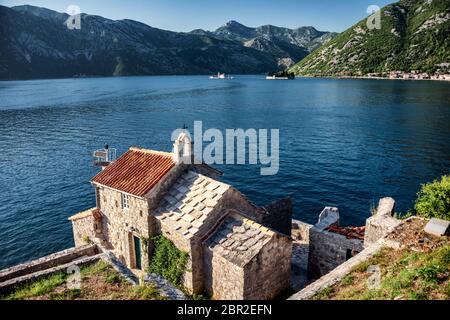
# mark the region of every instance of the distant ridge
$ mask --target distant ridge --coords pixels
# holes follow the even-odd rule
[[[420,70],[426,72],[434,72],[443,65],[450,65],[450,0],[402,0],[394,4],[384,7],[381,12],[381,30],[368,30],[366,18],[333,39],[291,68],[296,75],[335,76],[366,75],[370,73],[381,73],[391,71],[405,71]]]
[[[231,74],[253,74],[285,69],[306,56],[313,47],[326,40],[329,34],[306,28],[304,33],[302,28],[293,30],[270,26],[255,28],[246,27],[235,21],[231,21],[213,32],[198,30],[186,33],[161,30],[133,20],[113,20],[93,15],[81,14],[81,30],[69,30],[64,23],[70,16],[52,10],[28,5],[11,7],[0,6],[0,79],[22,79],[88,76],[161,75],[186,74],[212,74],[219,71]]]
[[[193,34],[215,36],[217,38],[241,42],[244,46],[252,48],[262,52],[265,52],[277,57],[279,66],[284,67],[289,67],[305,57],[311,52],[337,35],[337,33],[319,31],[312,26],[308,26],[292,29],[270,25],[265,25],[254,28],[246,26],[236,21],[231,20],[214,31],[208,31],[197,29],[190,32]]]

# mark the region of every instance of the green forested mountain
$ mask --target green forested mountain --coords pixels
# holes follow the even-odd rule
[[[381,11],[381,29],[370,29],[367,25],[367,18],[361,21],[318,49],[290,69],[298,75],[336,76],[353,75],[364,75],[370,73],[378,73],[397,70],[402,71],[420,70],[432,72],[450,63],[450,0],[402,0],[394,4],[384,7]]]

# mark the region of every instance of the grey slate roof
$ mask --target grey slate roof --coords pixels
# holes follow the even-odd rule
[[[176,183],[171,187],[160,203],[158,210],[155,212],[155,216],[162,224],[179,233],[184,237],[189,239],[193,236],[198,234],[199,230],[209,215],[222,197],[231,187],[228,185],[192,171],[190,171],[178,179]]]
[[[228,215],[220,225],[208,239],[204,243],[208,248],[234,264],[243,267],[257,255],[267,242],[269,242],[277,233],[251,220],[244,217],[232,209]]]

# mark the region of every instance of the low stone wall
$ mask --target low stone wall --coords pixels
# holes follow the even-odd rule
[[[172,300],[187,300],[187,298],[185,294],[180,290],[174,286],[169,282],[161,276],[156,274],[150,273],[145,276],[144,281],[155,285],[157,289],[161,291],[161,293],[169,299]]]
[[[326,230],[329,226],[339,225],[339,211],[337,208],[327,207],[320,213],[319,222],[313,227],[309,229],[309,247],[308,270],[308,277],[311,279],[316,279],[328,273],[346,261],[353,256],[361,252],[364,248],[363,241],[359,239],[349,239],[345,236],[337,233],[330,232]]]
[[[79,247],[72,248],[49,255],[36,260],[25,263],[0,271],[0,283],[19,277],[23,276],[55,267],[59,265],[68,263],[76,259],[87,256],[92,256],[98,253],[97,247],[94,245],[87,245]]]
[[[376,215],[366,220],[366,228],[364,242],[364,247],[368,247],[373,244],[393,230],[400,224],[400,220],[387,216],[380,216]]]
[[[94,263],[100,260],[103,254],[103,253],[92,256],[90,256],[78,259],[65,264],[61,264],[51,268],[29,274],[10,279],[4,282],[0,283],[0,294],[7,294],[12,291],[16,288],[26,283],[33,282],[38,280],[49,276],[58,272],[67,272],[68,268],[75,265],[80,267],[86,265]]]
[[[131,284],[133,285],[137,285],[139,283],[139,279],[132,273],[130,269],[126,267],[123,263],[118,260],[111,251],[108,251],[101,255],[101,259],[109,264],[120,274]]]
[[[309,250],[308,273],[310,279],[315,279],[329,272],[345,262],[353,256],[361,252],[364,248],[362,240],[356,239],[348,239],[342,235],[318,229],[315,227],[310,230],[310,245]]]
[[[365,249],[360,253],[354,257],[339,266],[329,273],[323,276],[319,279],[309,285],[302,290],[295,294],[291,296],[288,300],[306,300],[311,299],[314,295],[318,293],[322,290],[326,288],[334,285],[337,283],[350,273],[354,267],[372,257],[386,244],[382,241],[380,241],[375,244]]]

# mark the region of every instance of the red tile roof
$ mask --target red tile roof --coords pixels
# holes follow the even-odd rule
[[[99,184],[133,195],[141,197],[148,193],[175,165],[171,154],[149,150],[135,148],[131,148],[113,163],[95,176],[92,180],[93,183]]]
[[[365,226],[359,227],[342,227],[333,225],[329,227],[324,230],[334,233],[340,234],[344,236],[348,239],[355,239],[364,240],[365,230]]]

